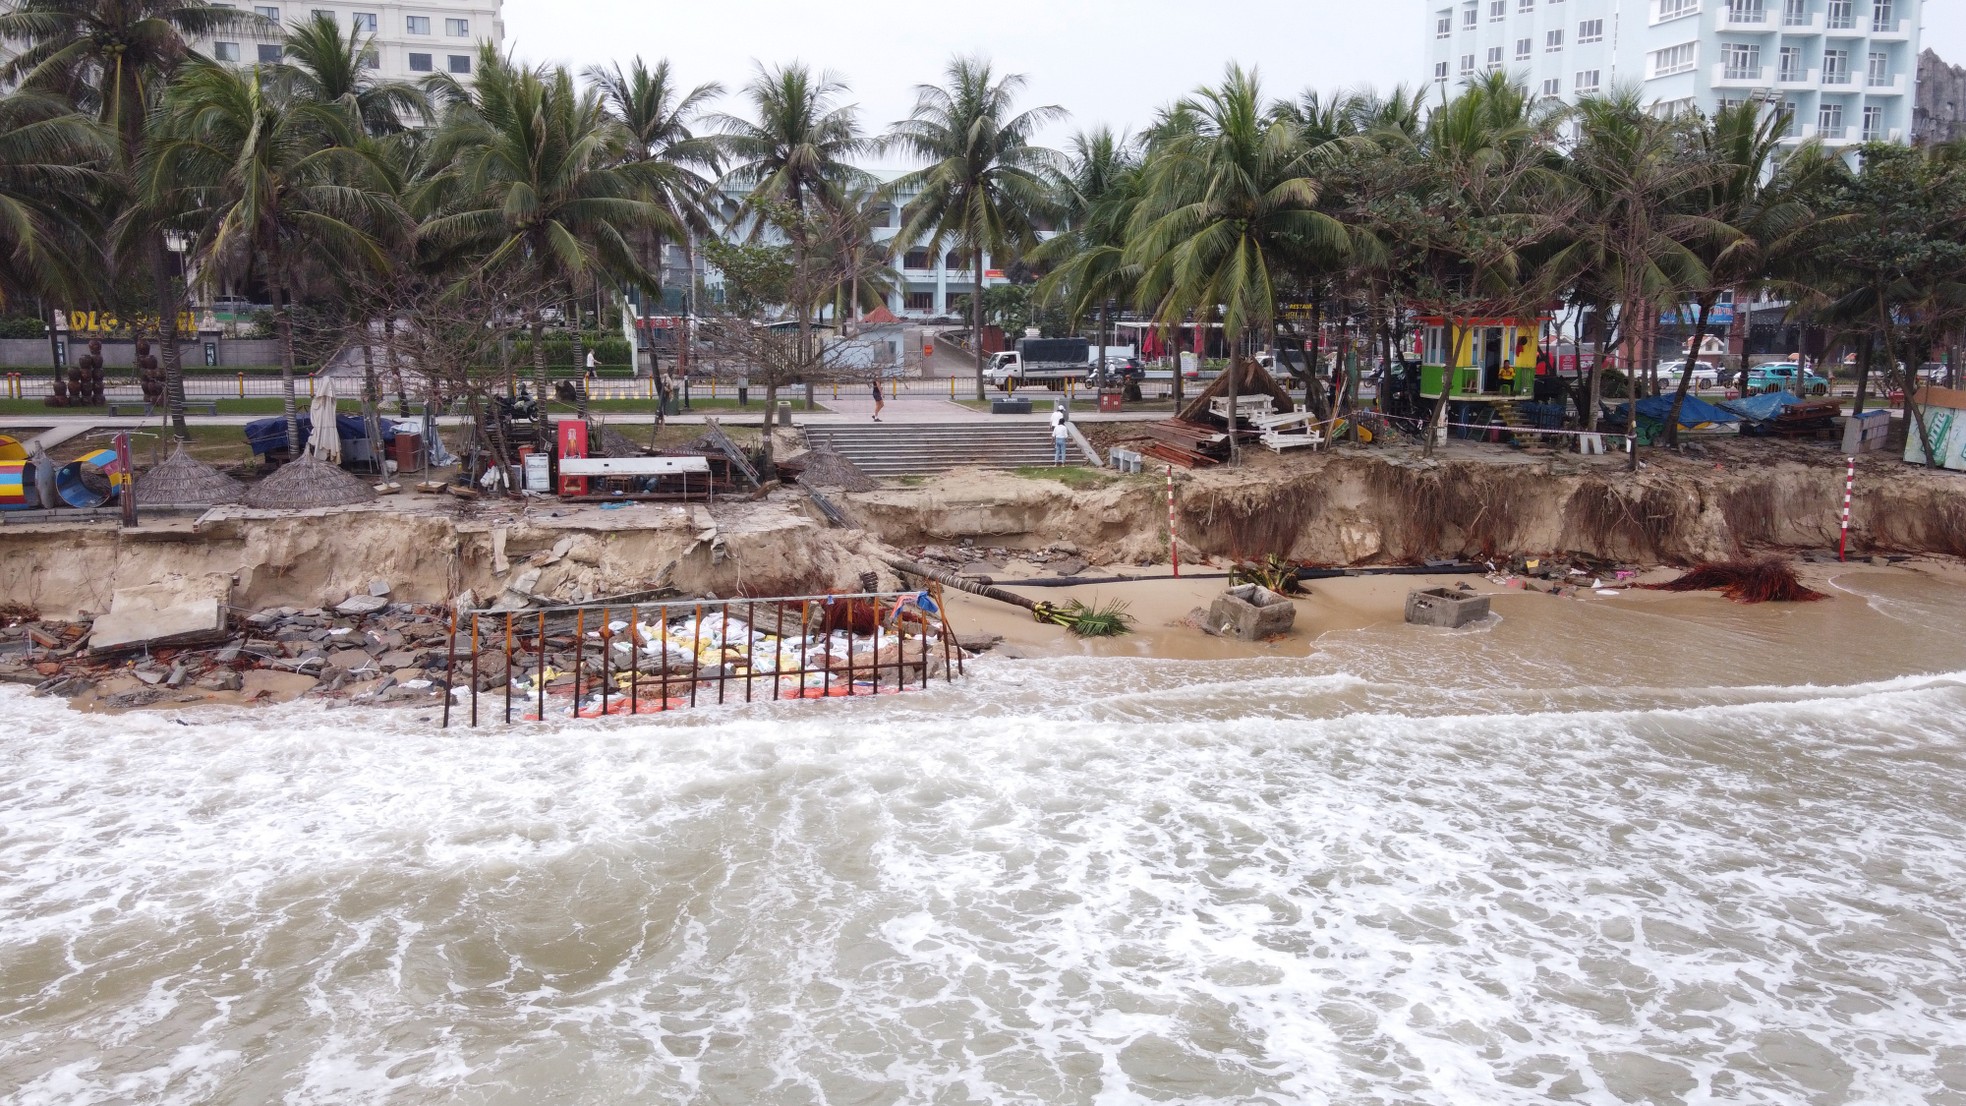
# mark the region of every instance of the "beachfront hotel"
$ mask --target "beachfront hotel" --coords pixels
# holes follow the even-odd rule
[[[1696,109],[1706,111],[1752,99],[1787,106],[1792,112],[1791,141],[1815,137],[1834,147],[1869,141],[1910,141],[1923,0],[1452,0],[1437,0],[1426,9],[1430,75],[1436,89],[1451,91],[1463,78],[1500,69],[1525,80],[1534,92],[1566,101],[1621,85],[1638,85],[1649,103],[1662,113]]]
[[[215,3],[216,7],[246,7],[287,27],[319,15],[329,15],[344,34],[352,27],[372,38],[375,68],[384,79],[418,81],[439,72],[469,80],[481,43],[503,44],[502,0],[420,0],[414,3],[374,2],[337,3],[330,0],[305,0],[299,3]],[[194,48],[216,60],[246,64],[278,62],[281,49],[276,36],[225,35],[193,39]]]

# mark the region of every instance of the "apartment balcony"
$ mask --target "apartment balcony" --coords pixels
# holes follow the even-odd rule
[[[1719,62],[1712,67],[1710,84],[1713,89],[1746,89],[1767,88],[1774,84],[1774,67],[1738,67]]]
[[[1853,74],[1847,71],[1824,72],[1821,77],[1821,83],[1826,91],[1849,91],[1854,89],[1855,83]]]
[[[1910,21],[1901,19],[1874,25],[1870,37],[1875,42],[1909,42],[1911,37]]]
[[[1862,132],[1861,141],[1866,143],[1881,142],[1896,144],[1902,144],[1904,140],[1904,133],[1902,129],[1894,128],[1881,128]]]
[[[1789,88],[1812,87],[1821,85],[1821,73],[1819,69],[1807,70],[1782,70],[1777,74],[1776,87]]]
[[[1905,96],[1908,92],[1908,77],[1900,72],[1888,81],[1880,82],[1873,79],[1865,86],[1864,91],[1868,96]]]
[[[1748,11],[1729,9],[1720,13],[1720,26],[1724,31],[1734,33],[1772,33],[1780,30],[1780,14],[1765,8],[1760,10]]]
[[[1841,20],[1828,23],[1824,32],[1829,38],[1864,38],[1870,36],[1870,21],[1853,19],[1846,21]]]
[[[1649,26],[1659,26],[1666,23],[1676,22],[1683,19],[1696,19],[1701,11],[1701,7],[1697,5],[1685,10],[1663,17],[1659,13],[1659,8],[1657,4],[1646,4],[1651,11],[1649,22]]]
[[[1790,140],[1797,141],[1813,138],[1820,140],[1824,146],[1835,147],[1847,146],[1854,143],[1853,129],[1847,126],[1825,127],[1815,124],[1806,123],[1800,125]]]
[[[1814,13],[1799,21],[1789,22],[1785,16],[1781,23],[1780,30],[1787,35],[1798,36],[1820,35],[1824,33],[1826,16],[1822,13]]]

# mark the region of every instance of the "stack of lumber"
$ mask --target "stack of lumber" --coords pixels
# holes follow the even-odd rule
[[[1230,452],[1227,433],[1219,428],[1177,418],[1144,424],[1139,428],[1145,432],[1145,437],[1135,439],[1136,449],[1143,457],[1151,457],[1184,468],[1209,467],[1226,461]]]

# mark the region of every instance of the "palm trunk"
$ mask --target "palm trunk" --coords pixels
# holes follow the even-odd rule
[[[395,334],[394,310],[385,309],[383,324],[385,355],[391,372],[392,380],[399,408],[399,417],[407,418],[410,414],[404,377],[399,356],[398,345]]]
[[[979,402],[985,400],[985,356],[983,348],[983,291],[984,269],[983,250],[979,241],[972,244],[975,281],[972,294],[973,348],[975,363],[975,376],[976,398]]]
[[[301,442],[298,427],[295,388],[295,364],[293,331],[288,290],[284,282],[276,282],[274,287],[276,331],[280,346],[283,411],[286,422],[290,455],[296,459],[300,456]]]
[[[1235,351],[1231,350],[1228,369],[1229,382],[1228,393],[1228,432],[1229,452],[1231,465],[1237,465],[1240,461],[1240,451],[1238,433],[1237,403],[1240,380],[1240,367],[1242,359],[1236,356]],[[1249,332],[1246,328],[1244,335],[1245,344],[1249,338]]]
[[[1863,350],[1860,357],[1858,382],[1853,414],[1860,415],[1864,412],[1868,398],[1869,385],[1876,344],[1875,336],[1866,336]]]
[[[1699,352],[1709,321],[1714,300],[1711,294],[1699,300],[1699,315],[1691,346],[1670,412],[1666,432],[1666,444],[1673,449],[1678,446],[1678,429],[1682,407],[1689,391]]]
[[[1929,468],[1938,468],[1937,448],[1944,443],[1934,442],[1928,431],[1923,409],[1916,401],[1916,370],[1908,365],[1907,379],[1903,384],[1903,401],[1907,422],[1918,435],[1925,466]],[[1883,336],[1885,367],[1887,381],[1897,374],[1896,344],[1891,326],[1888,304],[1880,294],[1877,299],[1880,332]],[[1796,376],[1801,379],[1802,371],[1799,363]]]
[[[1185,385],[1179,355],[1178,327],[1170,330],[1166,337],[1166,341],[1172,365],[1172,377],[1173,381],[1172,394],[1176,411],[1179,412],[1185,404]]]
[[[150,243],[153,291],[158,313],[158,332],[161,348],[159,352],[165,376],[166,401],[169,423],[177,440],[188,440],[190,436],[185,420],[183,383],[178,341],[177,298],[170,271],[168,253],[160,235]]]
[[[42,317],[47,333],[51,371],[56,377],[60,377],[64,370],[63,359],[58,333],[56,327],[56,309],[51,301],[44,301],[42,305]]]

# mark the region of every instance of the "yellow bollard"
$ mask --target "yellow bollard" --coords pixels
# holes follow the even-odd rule
[[[311,373],[308,378],[308,392],[310,400],[315,398],[315,377]]]
[[[238,390],[239,398],[243,400],[246,396],[245,385],[245,374],[242,372],[238,374]]]
[[[711,398],[714,400],[717,394],[717,382],[713,379],[711,382]]]
[[[832,392],[832,397],[836,402],[839,398],[839,390],[837,382],[833,385]]]
[[[953,401],[956,397],[956,382],[954,377],[949,378],[950,398]]]

